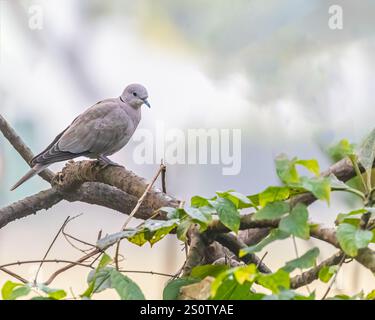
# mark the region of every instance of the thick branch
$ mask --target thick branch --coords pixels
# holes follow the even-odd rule
[[[71,192],[76,189],[85,182],[100,182],[117,188],[137,198],[137,199],[141,197],[146,189],[148,184],[145,179],[137,176],[131,171],[124,168],[109,166],[103,169],[97,161],[81,161],[77,162],[71,161],[63,168],[62,172],[58,173],[52,182],[55,187],[63,192]],[[179,201],[165,194],[156,188],[152,188],[143,202],[143,206],[156,210],[164,206],[170,206],[174,207],[178,206]]]
[[[83,184],[74,192],[67,192],[63,193],[63,196],[67,201],[72,202],[79,201],[87,203],[106,207],[125,214],[130,214],[138,200],[135,196],[130,195],[114,187],[97,182],[88,182]],[[154,211],[152,208],[141,205],[135,216],[137,219],[146,219],[150,218]]]
[[[35,213],[40,210],[44,209],[46,210],[50,208],[59,202],[63,199],[62,195],[53,189],[47,189],[49,190],[42,191],[34,195],[27,197],[8,206],[0,209],[0,229],[10,222],[27,216]]]

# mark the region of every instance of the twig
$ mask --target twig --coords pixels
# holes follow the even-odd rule
[[[92,266],[83,264],[83,262],[99,253],[101,253],[101,250],[100,249],[96,249],[76,261],[70,261],[66,263],[70,263],[69,264],[56,271],[50,276],[48,280],[44,282],[45,285],[49,285],[58,275],[72,268],[73,267],[78,265],[87,266],[93,269],[93,267]]]
[[[340,263],[338,264],[338,268],[331,281],[331,282],[328,287],[321,300],[325,300],[331,289],[336,280],[338,274],[345,260],[346,255],[344,254],[341,259]]]
[[[161,164],[157,172],[153,178],[150,184],[148,185],[143,194],[139,199],[135,207],[126,220],[121,229],[121,231],[125,230],[126,227],[135,214],[138,210],[148,193],[157,179],[160,174],[164,169],[162,168],[166,167],[162,164]]]
[[[139,198],[137,203],[136,205],[121,228],[121,231],[125,230],[126,227],[136,213],[143,202],[145,198],[160,174],[164,169],[163,168],[165,167],[164,164],[161,164],[157,172],[150,183],[149,183],[141,197]],[[121,240],[120,239],[117,243],[116,247],[115,256],[115,261],[116,269],[119,270],[118,258],[120,247]]]
[[[65,220],[61,227],[59,229],[49,246],[39,266],[34,279],[34,284],[38,283],[37,282],[37,278],[41,269],[43,262],[46,258],[51,249],[56,241],[60,233],[69,220],[70,217],[68,216]]]
[[[9,270],[3,267],[0,267],[0,270],[17,279],[23,283],[25,284],[30,282],[29,281],[17,274],[12,271]]]
[[[259,267],[265,258],[268,254],[268,251],[266,251],[263,255],[259,261],[257,265],[258,270],[259,268]]]
[[[174,277],[175,275],[165,273],[150,271],[146,271],[132,270],[120,269],[119,272],[128,273],[132,273],[147,274],[163,276],[168,277]]]
[[[165,193],[167,193],[166,184],[166,167],[162,158],[161,162],[162,168],[161,175],[162,187],[162,191]]]
[[[47,259],[43,260],[37,259],[39,260],[28,260],[20,261],[9,263],[4,264],[0,266],[0,268],[1,270],[6,267],[13,266],[19,266],[25,264],[29,264],[42,263],[40,262],[47,263],[67,263],[85,267],[88,267],[93,269],[94,268],[86,264],[81,263],[76,261],[72,261],[63,259]]]

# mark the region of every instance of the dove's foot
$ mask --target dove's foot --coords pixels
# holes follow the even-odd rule
[[[114,162],[105,156],[103,155],[102,155],[98,157],[99,162],[102,167],[102,169],[107,168],[105,167],[112,166],[119,167],[123,168],[123,166]]]

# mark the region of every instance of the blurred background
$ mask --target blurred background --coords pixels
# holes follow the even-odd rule
[[[213,128],[242,129],[241,170],[238,175],[223,176],[221,165],[167,165],[167,189],[173,196],[188,200],[194,194],[209,196],[218,190],[234,189],[245,194],[257,193],[269,185],[279,183],[274,171],[274,157],[281,152],[301,158],[317,158],[323,170],[332,163],[325,150],[344,137],[358,143],[375,125],[375,63],[373,57],[375,46],[375,2],[370,0],[354,1],[241,0],[235,1],[181,0],[141,1],[57,0],[42,1],[0,0],[0,112],[12,125],[35,153],[42,149],[82,111],[103,98],[119,96],[126,85],[137,81],[148,88],[152,109],[144,108],[140,127],[154,132],[156,123],[163,123],[166,129],[183,129]],[[93,243],[100,229],[104,234],[118,231],[126,216],[105,208],[79,203],[61,202],[46,213],[42,212],[11,223],[0,231],[0,264],[21,260],[42,258],[46,249],[66,217],[83,214],[68,225],[67,231]],[[163,272],[173,274],[183,265],[184,253],[182,245],[170,237],[150,248],[147,244],[142,248],[123,242],[124,269]],[[5,205],[49,186],[37,176],[14,192],[9,192],[9,187],[27,171],[27,165],[4,138],[0,135],[0,206]],[[374,278],[369,271],[355,263],[343,267],[332,293],[370,291],[375,287]],[[331,226],[337,212],[346,212],[357,204],[345,197],[334,195],[331,205],[314,204],[310,209],[312,219]],[[112,158],[150,181],[160,163],[139,165],[133,161],[132,152],[137,144],[134,140]],[[74,268],[55,280],[51,287],[70,289],[77,296],[85,290],[88,269]],[[140,285],[147,298],[161,298],[162,289],[168,278],[149,274],[128,273],[130,277]],[[271,246],[265,261],[275,270],[285,260],[296,258],[291,240],[284,240]],[[76,259],[82,254],[60,238],[49,256],[55,258]],[[343,8],[343,29],[331,29],[328,24],[330,6],[336,4]],[[319,259],[327,258],[335,249],[312,239],[309,243],[297,242],[301,254],[310,246],[319,245],[322,253]],[[38,265],[12,268],[17,272],[32,279]],[[44,280],[60,265],[45,264],[38,280]],[[315,281],[309,288],[323,293],[326,286]],[[97,296],[101,298],[115,298],[114,292],[108,291]],[[7,275],[0,273],[0,286],[8,279]],[[53,171],[62,168],[61,164],[53,166]]]

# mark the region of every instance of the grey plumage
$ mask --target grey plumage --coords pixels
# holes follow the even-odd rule
[[[81,156],[99,159],[107,165],[113,165],[114,163],[106,157],[115,153],[125,146],[130,139],[136,129],[141,118],[141,107],[143,103],[149,107],[147,90],[141,84],[132,84],[127,86],[120,97],[101,101],[89,108],[75,119],[64,131],[59,134],[47,148],[33,158],[30,163],[33,168],[10,189],[13,190],[32,177],[45,169],[53,163],[72,159]]]

